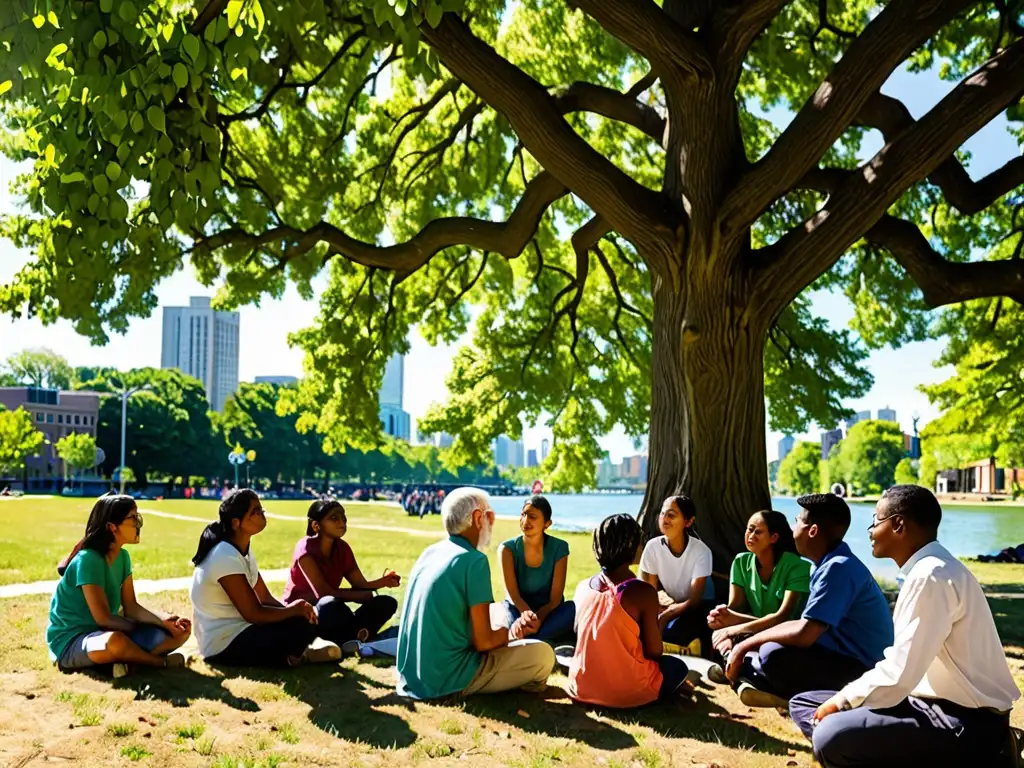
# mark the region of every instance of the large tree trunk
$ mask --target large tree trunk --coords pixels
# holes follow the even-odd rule
[[[726,277],[691,269],[678,290],[655,277],[652,358],[651,421],[647,488],[640,519],[647,536],[657,535],[657,515],[665,498],[683,492],[694,500],[697,510],[696,532],[714,551],[716,572],[726,572],[733,556],[742,549],[744,524],[753,512],[770,507],[764,430],[763,353],[769,319],[748,304],[743,289]]]

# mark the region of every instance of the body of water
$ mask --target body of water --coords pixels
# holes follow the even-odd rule
[[[944,506],[939,541],[956,556],[970,556],[997,551],[1024,542],[1024,508],[1003,506],[980,505],[971,507],[959,506]],[[643,497],[637,494],[589,494],[553,495],[547,496],[553,507],[553,528],[565,530],[590,530],[606,517],[618,513],[637,514]],[[854,552],[877,575],[890,578],[895,576],[897,568],[891,560],[878,561],[872,557],[867,529],[871,521],[875,505],[852,503],[852,521],[846,540]],[[526,497],[495,497],[491,499],[493,507],[498,515],[515,517],[519,514]],[[774,498],[773,508],[787,515],[792,523],[799,509],[793,498]],[[701,514],[698,509],[698,529]]]

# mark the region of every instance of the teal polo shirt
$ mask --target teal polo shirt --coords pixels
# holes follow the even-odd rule
[[[432,699],[459,692],[469,685],[481,665],[483,655],[473,647],[470,608],[476,605],[493,603],[493,599],[488,558],[462,536],[452,536],[425,549],[411,571],[400,622],[396,663],[398,675],[397,694],[416,699]]]

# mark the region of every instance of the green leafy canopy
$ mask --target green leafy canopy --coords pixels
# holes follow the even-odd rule
[[[15,186],[28,207],[3,219],[2,234],[33,253],[29,264],[0,290],[0,311],[71,321],[97,343],[155,309],[157,283],[188,263],[228,307],[282,294],[289,282],[311,298],[315,277],[326,282],[315,324],[291,336],[306,352],[306,379],[274,406],[302,429],[322,432],[330,448],[373,448],[381,441],[376,400],[384,365],[416,326],[430,342],[451,342],[473,331],[447,378],[451,399],[432,410],[420,428],[457,434],[452,462],[478,461],[499,432],[518,438],[524,426],[547,418],[556,436],[547,474],[565,488],[587,484],[601,450],[596,438],[618,425],[637,438],[650,428],[656,287],[714,274],[713,283],[736,285],[736,317],[768,328],[763,374],[771,426],[791,433],[844,416],[843,401],[867,392],[866,349],[934,334],[929,307],[967,297],[925,278],[891,230],[907,222],[950,264],[993,250],[1010,227],[1012,197],[961,217],[925,161],[910,171],[888,162],[899,176],[885,228],[869,231],[871,217],[840,233],[843,209],[823,218],[854,178],[866,129],[894,127],[871,112],[867,93],[820,135],[835,135],[817,152],[774,127],[764,116],[774,108],[801,109],[838,61],[885,22],[909,50],[884,59],[958,80],[1002,47],[1007,66],[995,69],[990,88],[1019,117],[1019,104],[998,89],[1018,45],[1014,2],[1003,18],[982,4],[944,3],[897,29],[906,2],[645,2],[631,29],[613,3],[548,0],[290,0],[4,0],[0,8],[0,151],[33,167]],[[710,66],[730,90],[715,133],[697,131],[681,96]],[[808,287],[845,293],[856,306],[855,335],[831,330],[799,295]],[[765,197],[751,178],[774,163],[774,141],[808,150],[779,179],[804,162],[808,171]],[[738,235],[713,216],[737,199]],[[776,268],[786,279],[770,298],[755,286],[771,284]],[[887,76],[876,62],[864,61],[862,80]],[[710,135],[736,138],[736,148],[698,143]],[[806,246],[819,259],[784,260]],[[672,77],[648,77],[652,60]],[[652,29],[679,36],[662,46]]]

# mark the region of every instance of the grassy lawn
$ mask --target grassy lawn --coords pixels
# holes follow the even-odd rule
[[[702,688],[696,700],[620,713],[573,704],[564,693],[565,676],[553,675],[547,695],[512,694],[426,704],[406,702],[394,696],[394,671],[391,663],[348,660],[339,665],[288,670],[217,670],[198,661],[188,670],[137,673],[119,682],[85,674],[62,675],[48,663],[44,643],[48,596],[0,599],[0,686],[7,692],[0,702],[0,765],[24,766],[57,759],[87,765],[261,766],[302,765],[344,766],[471,765],[552,766],[811,766],[808,747],[792,725],[773,711],[749,710],[724,688]],[[54,564],[80,536],[90,504],[87,500],[35,500],[1,501],[0,584],[55,578]],[[366,574],[375,575],[388,566],[404,574],[441,526],[437,515],[421,521],[386,506],[351,505],[349,539]],[[146,517],[142,543],[131,550],[138,578],[185,576],[203,523],[150,516]],[[305,530],[301,520],[273,520],[253,544],[262,569],[284,568],[296,540]],[[998,598],[992,604],[1018,683],[1024,682],[1024,599]],[[982,582],[1001,593],[1024,580],[1024,567],[971,564]],[[594,570],[588,535],[567,535],[571,548],[569,588]],[[143,502],[142,508],[212,521],[216,503],[197,501]],[[149,596],[143,601],[152,607],[189,613],[188,598],[184,591]],[[306,506],[300,502],[267,502],[268,513],[301,517]],[[499,521],[494,542],[515,534],[516,523]],[[430,534],[362,529],[359,525],[382,526]],[[1024,705],[1014,710],[1014,724],[1024,725]],[[496,562],[491,558],[496,597],[500,595]]]

